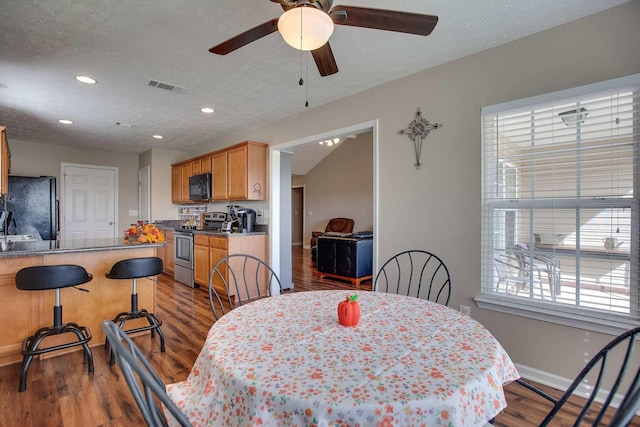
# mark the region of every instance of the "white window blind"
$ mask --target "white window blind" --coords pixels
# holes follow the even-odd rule
[[[482,113],[483,140],[482,227],[482,299],[511,307],[513,312],[542,312],[558,318],[594,324],[609,322],[627,326],[640,324],[638,267],[639,261],[639,170],[640,74],[583,87],[485,108]]]

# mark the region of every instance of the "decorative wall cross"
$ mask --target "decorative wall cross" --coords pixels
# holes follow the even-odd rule
[[[440,128],[443,125],[437,123],[431,124],[421,116],[421,111],[418,107],[416,114],[416,118],[410,123],[408,128],[399,131],[397,133],[407,135],[411,139],[414,144],[416,159],[415,168],[419,169],[422,164],[420,161],[421,156],[422,142],[425,137],[429,134],[431,130]]]

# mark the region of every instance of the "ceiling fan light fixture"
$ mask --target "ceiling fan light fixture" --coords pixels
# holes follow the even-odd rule
[[[311,51],[319,48],[327,43],[334,30],[334,23],[329,15],[313,6],[300,6],[288,10],[278,19],[278,29],[285,42],[294,48],[305,51]]]

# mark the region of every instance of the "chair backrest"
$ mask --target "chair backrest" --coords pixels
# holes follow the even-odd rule
[[[498,276],[498,280],[503,280],[507,278],[508,276],[507,266],[505,262],[500,258],[495,258],[494,261],[494,265],[496,272]]]
[[[546,426],[559,414],[569,398],[578,387],[587,385],[590,392],[583,407],[575,420],[574,427],[581,426],[585,416],[589,415],[589,425],[599,426],[604,415],[616,395],[622,395],[623,399],[620,403],[618,413],[614,415],[615,425],[627,425],[623,421],[633,416],[628,413],[635,414],[639,404],[640,376],[640,368],[637,361],[638,355],[634,353],[636,341],[640,336],[640,327],[625,332],[614,339],[599,351],[586,365],[546,417],[540,426]],[[601,409],[595,411],[593,404],[597,397],[602,400]],[[568,411],[562,411],[563,425],[570,421]],[[594,422],[590,423],[593,416]],[[609,382],[605,382],[607,378]]]
[[[623,404],[621,404],[609,423],[609,427],[627,427],[640,409],[640,388],[634,392],[627,395],[627,398]]]
[[[328,223],[325,229],[325,232],[333,232],[348,233],[352,233],[354,225],[354,220],[350,218],[332,218]]]
[[[257,299],[281,293],[282,289],[280,279],[270,266],[255,256],[244,254],[233,254],[219,260],[211,270],[208,285],[210,306],[216,320],[233,308]]]
[[[503,280],[507,279],[511,277],[519,277],[517,273],[520,273],[520,265],[518,259],[514,257],[507,255],[502,255],[494,258],[494,266],[499,280]]]
[[[450,276],[447,267],[439,257],[429,252],[422,250],[408,250],[394,256],[383,264],[376,276],[374,283],[374,289],[382,292],[401,294],[425,299],[445,305],[449,302],[451,287]]]
[[[123,330],[111,320],[106,320],[101,324],[111,349],[114,353],[118,364],[133,396],[144,418],[147,425],[152,427],[168,425],[163,413],[155,399],[158,399],[174,419],[183,427],[191,426],[190,422],[166,393],[165,385],[137,347]]]

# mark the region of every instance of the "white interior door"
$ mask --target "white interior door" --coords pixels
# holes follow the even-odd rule
[[[64,239],[69,240],[79,239],[110,238],[116,237],[117,223],[117,168],[63,163],[61,175],[63,179],[62,202],[62,234]]]
[[[138,193],[139,197],[138,206],[138,220],[146,221],[151,222],[150,203],[150,166],[146,166],[139,170],[139,189]]]

